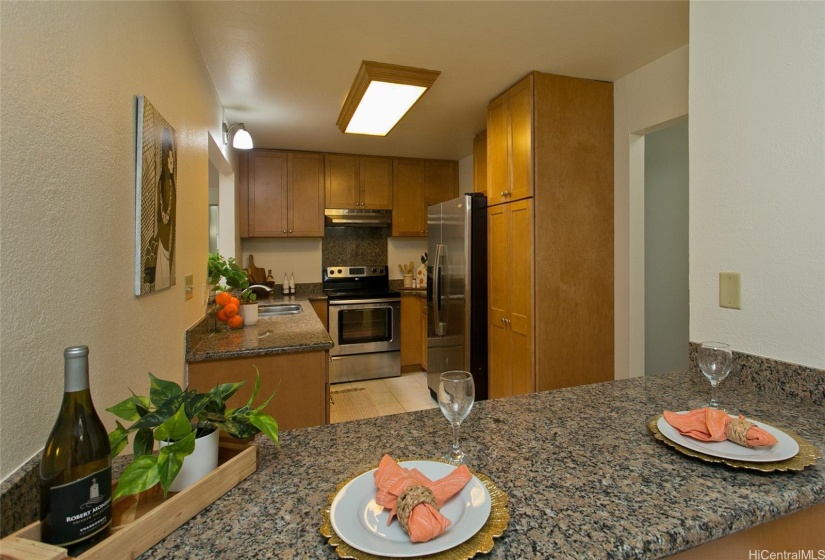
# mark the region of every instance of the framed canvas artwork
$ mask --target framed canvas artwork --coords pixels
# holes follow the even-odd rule
[[[175,131],[145,96],[137,96],[136,139],[136,259],[135,293],[138,296],[171,287],[175,284],[176,186],[176,148]]]

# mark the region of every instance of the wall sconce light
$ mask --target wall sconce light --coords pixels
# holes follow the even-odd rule
[[[226,123],[223,123],[224,145],[228,144],[229,136],[232,130],[236,127],[240,127],[240,129],[235,133],[232,146],[237,149],[243,149],[245,150],[253,148],[253,142],[251,136],[245,129],[244,123],[236,123],[228,127],[227,127]]]
[[[339,129],[344,133],[386,136],[409,110],[432,85],[441,72],[391,64],[367,61],[363,62],[348,93],[337,122]]]

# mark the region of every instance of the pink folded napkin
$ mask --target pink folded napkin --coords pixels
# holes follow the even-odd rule
[[[441,479],[432,481],[416,469],[407,469],[400,466],[388,455],[384,455],[374,475],[375,484],[378,489],[376,495],[376,502],[383,507],[391,509],[388,524],[392,521],[397,512],[396,505],[403,494],[417,486],[424,487],[430,491],[422,491],[432,498],[430,503],[425,501],[413,506],[406,523],[411,542],[426,542],[436,537],[445,531],[451,522],[438,511],[443,504],[462,489],[472,477],[467,467],[463,464]]]
[[[700,441],[715,442],[728,440],[746,447],[758,447],[774,445],[778,442],[774,436],[750,422],[741,415],[736,419],[730,417],[726,412],[716,409],[707,407],[680,414],[670,411],[664,411],[663,416],[667,422],[683,435]]]

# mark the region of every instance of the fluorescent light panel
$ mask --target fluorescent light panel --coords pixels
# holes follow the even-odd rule
[[[390,83],[386,82],[372,81],[366,91],[346,129],[345,133],[385,136],[407,112],[426,90],[424,87]]]
[[[429,88],[441,72],[368,61],[363,61],[342,108],[338,121],[339,128],[346,133],[386,136],[397,123]]]

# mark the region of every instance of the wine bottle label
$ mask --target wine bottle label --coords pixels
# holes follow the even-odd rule
[[[111,523],[111,468],[107,467],[83,478],[64,485],[52,487],[50,491],[51,513],[51,543],[60,546],[71,544],[85,539],[105,529]]]

